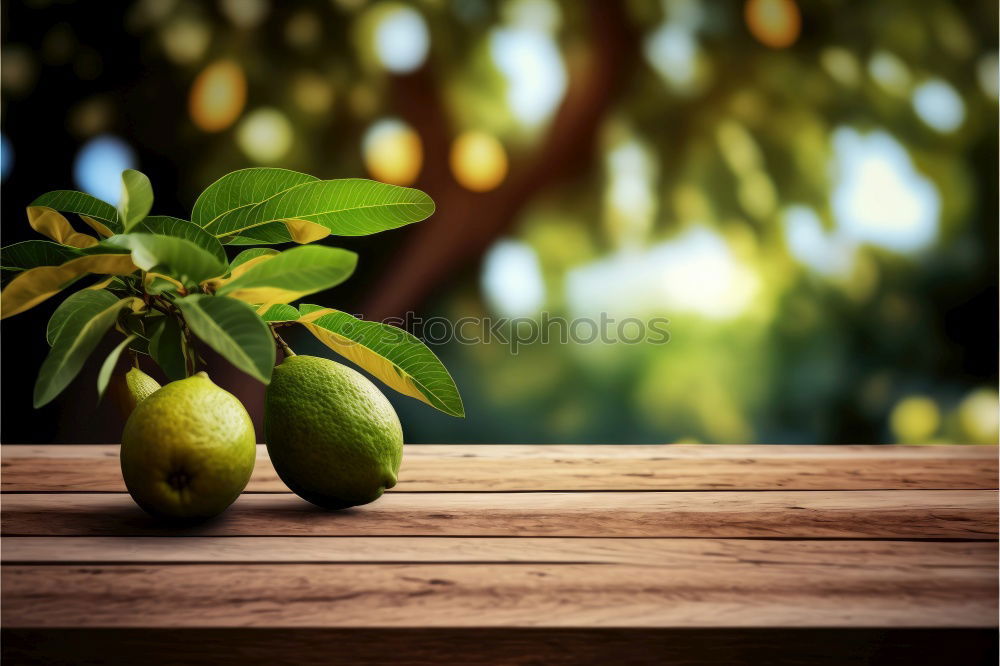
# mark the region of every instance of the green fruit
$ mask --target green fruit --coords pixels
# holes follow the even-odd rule
[[[205,373],[201,372],[189,378],[169,383],[138,404],[126,423],[122,439],[120,458],[122,472],[129,493],[142,508],[154,516],[182,519],[200,519],[214,516],[225,510],[240,494],[248,482],[254,466],[256,450],[253,424],[246,410],[236,397],[215,385]]]
[[[273,372],[271,382],[266,391],[265,414],[265,438],[270,458],[279,477],[293,491],[306,500],[322,507],[336,509],[372,502],[396,484],[403,448],[402,428],[393,407],[375,385],[353,369],[323,358],[297,355],[286,358]]]
[[[128,417],[137,405],[162,387],[160,384],[150,376],[134,366],[125,375],[125,381],[127,389],[126,396],[126,403],[127,411],[125,416]]]

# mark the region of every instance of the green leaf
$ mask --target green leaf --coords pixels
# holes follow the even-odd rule
[[[217,352],[241,370],[267,384],[270,380],[275,358],[275,346],[267,325],[245,303],[226,297],[195,294],[175,301],[192,332]]]
[[[105,242],[131,249],[131,261],[138,267],[148,272],[159,273],[173,278],[188,286],[195,286],[207,279],[225,274],[227,268],[225,263],[191,241],[176,237],[156,235],[145,233],[133,233],[113,236]]]
[[[312,293],[330,288],[344,281],[353,271],[357,262],[357,254],[338,248],[312,245],[293,248],[250,268],[240,276],[223,284],[216,293],[252,303],[286,303]]]
[[[41,266],[56,266],[83,255],[81,251],[75,248],[51,241],[39,240],[30,240],[9,245],[0,249],[0,269],[20,271]]]
[[[221,213],[204,224],[206,230],[218,237],[245,236],[254,228],[285,220],[302,220],[326,227],[334,235],[349,236],[366,235],[398,227],[425,219],[434,212],[434,204],[430,197],[421,191],[363,179],[345,179],[339,180],[307,182],[282,191],[253,205],[243,205]]]
[[[205,189],[195,203],[192,213],[192,221],[200,227],[204,227],[214,222],[222,216],[242,209],[251,207],[287,189],[301,184],[319,180],[313,176],[306,174],[279,168],[260,167],[240,170],[227,174]],[[283,241],[272,242],[287,242],[290,237]]]
[[[73,213],[83,216],[88,216],[101,221],[111,230],[115,233],[122,233],[124,229],[119,219],[115,207],[86,193],[66,190],[57,190],[41,195],[32,202],[29,206],[47,207],[66,213]]]
[[[299,318],[299,312],[295,307],[285,304],[276,304],[269,307],[260,317],[266,322],[278,322],[293,321]]]
[[[134,336],[133,341],[129,345],[129,349],[138,352],[149,355],[148,347],[149,339],[155,327],[155,324],[164,317],[154,312],[155,313],[144,313],[141,315],[131,314],[127,314],[119,320],[119,324],[120,328],[125,334]]]
[[[238,268],[255,259],[266,256],[273,256],[279,254],[279,251],[269,248],[253,248],[241,252],[234,258],[230,264],[230,271],[233,272]]]
[[[64,326],[82,311],[94,313],[105,309],[120,300],[111,292],[104,290],[82,290],[67,297],[55,310],[48,321],[46,332],[46,339],[50,347],[54,344]]]
[[[105,360],[102,365],[99,372],[97,381],[98,395],[98,400],[102,399],[121,354],[124,350],[137,336],[132,335],[125,338],[120,344],[115,347]]]
[[[34,388],[34,406],[38,408],[48,403],[60,393],[79,372],[88,356],[115,321],[121,309],[131,305],[135,298],[130,297],[109,303],[105,306],[95,304],[74,310],[65,320],[55,333],[52,348],[42,365]]]
[[[118,208],[118,215],[123,224],[123,229],[127,234],[141,221],[148,215],[153,203],[153,192],[151,184],[147,176],[134,169],[125,169],[121,175],[122,185],[121,196]]]
[[[228,261],[227,256],[224,248],[217,238],[205,231],[200,227],[189,221],[169,216],[149,216],[135,226],[132,232],[143,232],[181,238],[192,242],[208,252],[225,265]]]
[[[246,230],[239,235],[229,236],[220,239],[225,245],[264,245],[288,243],[293,241],[289,228],[282,222],[273,222]]]
[[[183,333],[179,324],[174,317],[165,317],[154,323],[153,331],[148,344],[148,352],[170,381],[184,379],[187,375],[187,369],[185,355],[185,345]]]
[[[464,417],[464,408],[456,385],[445,367],[429,348],[416,337],[401,329],[379,322],[361,320],[343,312],[312,305],[302,305],[297,323],[301,323],[322,342],[342,356],[353,362],[398,392],[418,399],[449,415]]]

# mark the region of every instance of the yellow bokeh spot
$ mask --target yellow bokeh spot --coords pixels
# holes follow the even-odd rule
[[[335,96],[333,87],[327,79],[319,74],[311,72],[302,72],[295,77],[292,84],[292,97],[298,107],[307,113],[316,114],[322,114],[328,112],[332,107]]]
[[[450,163],[453,174],[458,183],[467,189],[478,192],[486,192],[494,189],[502,183],[508,173],[508,158],[503,145],[492,135],[478,131],[469,131],[461,134],[453,141],[450,157]]]
[[[997,444],[1000,433],[1000,398],[993,389],[984,388],[975,391],[965,398],[959,406],[958,417],[963,432],[970,443],[983,444]]]
[[[801,29],[801,16],[797,4],[792,0],[748,0],[745,6],[745,20],[750,31],[757,40],[768,47],[779,49],[789,47],[798,39]]]
[[[293,132],[290,122],[280,111],[270,108],[261,108],[250,113],[240,124],[237,130],[237,142],[242,151],[253,161],[264,164],[275,162],[284,157],[291,148],[293,140]]]
[[[373,179],[387,183],[404,186],[413,184],[419,176],[423,160],[422,143],[418,134],[406,124],[394,119],[384,119],[370,126],[362,142],[362,149],[365,166]]]
[[[198,76],[192,85],[189,98],[189,111],[194,124],[206,132],[216,132],[224,130],[233,124],[242,112],[246,102],[247,87],[245,75],[237,63],[227,60],[221,60],[206,67]]]
[[[933,436],[937,431],[940,424],[940,412],[936,404],[932,399],[921,396],[912,396],[902,400],[896,405],[891,414],[890,421],[891,428],[897,440],[902,443],[921,443]]]

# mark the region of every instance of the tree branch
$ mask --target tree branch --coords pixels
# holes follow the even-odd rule
[[[425,165],[418,185],[436,200],[438,213],[414,228],[393,264],[394,270],[381,278],[362,310],[368,318],[378,320],[402,314],[419,306],[437,286],[457,271],[478,260],[492,242],[510,226],[522,208],[542,190],[586,170],[592,162],[597,131],[623,83],[629,60],[634,56],[635,45],[622,3],[612,0],[591,0],[589,7],[589,49],[580,61],[571,63],[569,86],[547,135],[527,162],[513,165],[507,181],[496,190],[485,193],[469,192],[454,180],[447,165],[452,133],[427,68],[394,81],[395,100],[400,114],[419,132],[425,148]]]

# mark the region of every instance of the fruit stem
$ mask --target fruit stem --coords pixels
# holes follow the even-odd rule
[[[273,326],[269,326],[271,332],[277,343],[286,357],[294,356],[296,355],[294,352],[280,336],[276,330]]]

